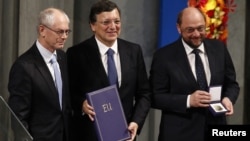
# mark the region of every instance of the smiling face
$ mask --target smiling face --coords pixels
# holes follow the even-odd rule
[[[204,17],[200,11],[199,11],[195,8],[186,8],[183,12],[181,17],[180,18],[180,23],[177,24],[177,28],[183,39],[188,45],[194,48],[197,48],[203,41],[206,36],[206,30],[205,32],[206,25]]]
[[[97,39],[101,41],[103,43],[108,46],[112,46],[113,44],[120,34],[121,30],[121,21],[119,12],[115,7],[115,9],[109,12],[101,12],[101,13],[96,15],[96,22],[90,24],[91,28],[95,35]]]

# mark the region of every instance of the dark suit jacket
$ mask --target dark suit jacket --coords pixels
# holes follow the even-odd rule
[[[36,45],[34,44],[31,48],[17,59],[14,63],[12,67],[10,72],[8,88],[10,93],[9,102],[8,100],[10,106],[17,116],[32,135],[35,141],[63,141],[63,136],[66,136],[68,139],[68,125],[69,117],[71,113],[71,109],[68,84],[66,60],[66,56],[64,52],[60,50],[57,51],[58,61],[60,68],[63,83],[62,110],[60,108],[58,94],[51,74]],[[64,135],[63,133],[67,133]]]
[[[208,124],[226,124],[225,116],[214,117],[206,108],[193,108],[187,109],[186,107],[188,93],[190,94],[199,89],[199,87],[193,74],[183,45],[180,39],[163,48],[159,49],[156,52],[154,56],[150,72],[150,81],[153,91],[153,96],[152,103],[153,107],[161,110],[162,112],[160,127],[159,141],[185,141],[190,139],[193,141],[203,141],[205,130]],[[226,46],[222,43],[218,41],[206,39],[204,42],[205,49],[207,53],[208,57],[211,74],[211,79],[210,86],[222,85],[223,88],[222,93],[222,97],[228,97],[234,104],[239,94],[239,87],[236,81],[236,76],[234,67],[230,56]]]
[[[82,116],[82,106],[83,102],[86,98],[85,93],[93,91],[110,85],[103,65],[101,59],[99,51],[96,40],[95,40],[94,36],[81,43],[72,47],[67,50],[68,61],[70,81],[70,89],[72,97],[72,104],[75,111],[74,111],[76,126],[78,126],[77,131],[81,131],[78,135],[82,136],[78,139],[93,141],[97,140],[96,139],[96,135],[93,130],[93,122],[90,121],[88,115]],[[148,112],[150,108],[150,96],[148,79],[141,49],[139,45],[132,43],[126,41],[118,38],[118,51],[120,56],[121,70],[122,79],[121,81],[121,85],[118,89],[126,118],[128,122],[132,121],[136,122],[139,126],[139,131],[142,127]]]

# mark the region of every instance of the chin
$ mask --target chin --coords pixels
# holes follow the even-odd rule
[[[191,43],[192,46],[197,48],[198,47],[203,43],[199,41],[200,42],[195,42]]]
[[[194,48],[198,48],[201,44],[202,43],[198,43],[188,42],[190,43],[185,42],[191,47]]]
[[[62,49],[64,47],[62,46],[58,46],[57,49]]]
[[[192,46],[196,48],[197,48],[202,44],[193,44]]]
[[[119,37],[116,35],[111,36],[107,37],[111,40],[115,40]]]

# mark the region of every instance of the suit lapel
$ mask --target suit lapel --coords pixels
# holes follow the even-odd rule
[[[65,65],[66,60],[65,59],[59,51],[57,51],[58,63],[60,67],[62,82],[63,86],[62,87],[62,107],[64,110],[64,105],[66,104],[64,104],[66,100],[65,98],[65,94],[68,92],[64,89],[68,86],[66,86],[67,84],[66,80],[67,81],[68,81],[67,79],[67,75],[68,75],[66,71],[65,73],[66,67],[66,63]]]
[[[87,50],[84,51],[88,52],[87,55],[87,61],[89,65],[89,67],[94,68],[91,70],[93,70],[99,79],[105,86],[108,85],[109,85],[109,81],[105,70],[102,62],[98,46],[97,47],[97,43],[94,37],[94,35],[90,40],[90,45],[87,46]],[[88,67],[87,65],[86,67]]]
[[[126,78],[127,76],[125,75],[129,73],[127,73],[129,68],[130,68],[130,62],[129,58],[131,58],[130,55],[128,48],[123,44],[121,43],[119,39],[118,40],[118,50],[120,59],[121,71],[121,86],[126,83]]]
[[[45,79],[40,81],[45,81],[48,85],[48,87],[54,95],[55,101],[58,101],[58,107],[59,105],[59,100],[55,100],[58,99],[58,95],[57,90],[55,86],[54,81],[50,72],[44,60],[39,51],[35,45],[34,44],[32,48],[32,52],[34,59],[34,64],[39,72],[41,73],[41,76]]]
[[[195,82],[193,83],[197,84],[196,81],[195,77],[191,69],[187,54],[186,53],[186,52],[182,43],[180,39],[177,43],[176,47],[175,45],[176,50],[176,54],[172,57],[175,57],[177,60],[178,65],[185,75],[187,78],[188,76],[188,80],[193,80],[190,82]]]
[[[66,78],[68,74],[67,73],[66,71],[65,73],[66,67],[65,61],[66,62],[65,58],[61,55],[62,54],[57,51],[58,63],[60,67],[61,74],[62,80],[63,85],[65,85],[65,81],[67,81],[67,78]],[[64,89],[64,86],[63,87]]]
[[[208,59],[210,72],[211,74],[210,84],[212,84],[211,82],[213,81],[213,77],[215,72],[213,71],[216,70],[216,64],[215,66],[216,62],[215,64],[216,60],[216,51],[212,49],[214,48],[210,46],[212,46],[208,41],[207,43],[205,39],[204,43],[204,47],[206,51]]]

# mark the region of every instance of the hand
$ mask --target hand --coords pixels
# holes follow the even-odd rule
[[[190,106],[193,107],[209,107],[210,99],[211,101],[211,96],[208,92],[199,90],[196,91],[190,95]]]
[[[134,122],[131,122],[128,127],[128,131],[129,130],[131,135],[131,139],[129,140],[126,141],[133,141],[135,138],[137,134],[138,126],[138,124]]]
[[[94,113],[94,108],[88,104],[87,100],[86,99],[83,103],[82,108],[82,110],[86,115],[87,113],[91,121],[94,121],[95,111]]]
[[[231,101],[228,97],[224,97],[222,100],[222,103],[228,111],[227,113],[226,111],[226,115],[228,115],[228,116],[233,114],[234,113],[233,106],[232,102]]]

